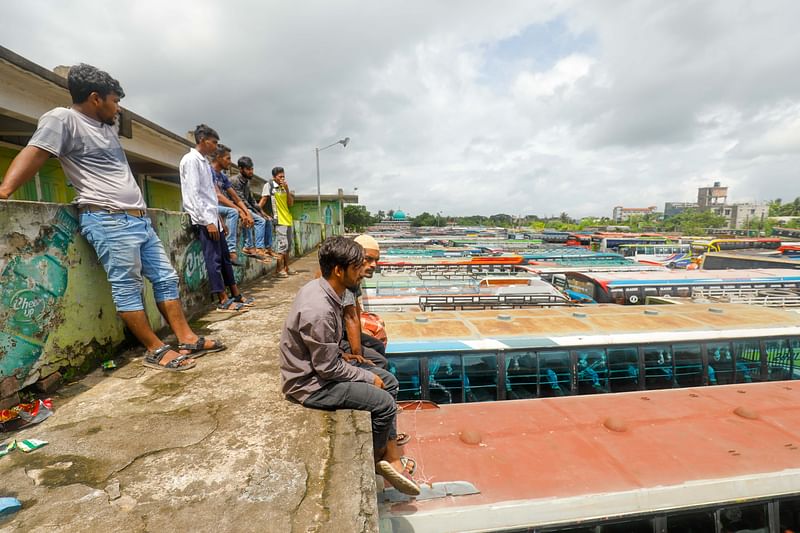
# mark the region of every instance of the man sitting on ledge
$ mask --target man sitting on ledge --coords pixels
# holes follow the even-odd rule
[[[285,395],[307,407],[326,410],[350,409],[371,411],[373,448],[377,471],[394,487],[405,494],[416,495],[421,491],[411,477],[416,463],[413,459],[402,456],[402,447],[398,445],[396,425],[398,382],[392,374],[340,350],[339,345],[343,332],[343,312],[342,299],[346,289],[356,289],[364,274],[364,249],[354,241],[337,235],[324,241],[319,250],[320,277],[311,281],[300,289],[286,319],[280,342],[282,390]]]

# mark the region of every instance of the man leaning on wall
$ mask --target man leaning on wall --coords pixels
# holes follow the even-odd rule
[[[56,108],[43,115],[29,143],[13,160],[0,187],[0,200],[5,200],[20,187],[31,179],[52,155],[58,158],[65,173],[76,190],[75,202],[78,206],[81,233],[93,246],[107,274],[116,308],[123,322],[145,347],[145,366],[172,371],[184,371],[196,366],[194,358],[221,346],[218,342],[197,336],[188,325],[179,299],[178,278],[146,213],[146,204],[132,173],[121,145],[114,124],[124,92],[119,83],[107,73],[89,65],[82,64],[71,67],[68,74],[68,87],[74,104],[69,108]],[[176,335],[180,344],[176,350],[163,343],[150,327],[143,305],[143,275],[151,281],[158,309]]]

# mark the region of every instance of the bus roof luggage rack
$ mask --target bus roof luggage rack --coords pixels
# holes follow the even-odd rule
[[[692,299],[697,302],[701,301],[736,303],[781,308],[794,307],[800,307],[800,289],[794,288],[767,288],[737,287],[735,288],[696,288],[692,290]]]
[[[451,310],[471,310],[504,309],[535,307],[568,306],[577,306],[565,298],[551,294],[502,294],[500,295],[436,295],[420,296],[419,301],[420,309],[424,311]]]
[[[426,276],[464,275],[471,274],[475,275],[498,274],[512,274],[529,271],[516,264],[495,264],[487,263],[485,264],[478,263],[474,264],[399,264],[381,265],[377,272],[384,274],[415,274],[421,277]]]

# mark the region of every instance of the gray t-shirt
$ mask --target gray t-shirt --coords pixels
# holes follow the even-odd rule
[[[56,108],[42,115],[29,144],[47,151],[58,157],[62,167],[77,192],[75,202],[79,205],[93,205],[113,209],[147,209],[144,199],[132,173],[114,127],[104,124],[70,108]]]

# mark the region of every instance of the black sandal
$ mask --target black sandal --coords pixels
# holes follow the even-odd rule
[[[241,293],[239,295],[232,297],[234,302],[239,303],[246,307],[253,307],[255,304],[255,299],[252,297],[244,297]]]
[[[184,343],[179,344],[177,348],[179,350],[185,350],[191,352],[185,355],[190,358],[198,358],[208,353],[218,352],[226,349],[228,347],[216,340],[212,340],[213,344],[212,348],[205,348],[205,344],[206,340],[204,336],[200,336],[194,344]]]
[[[192,361],[192,357],[185,355],[179,355],[164,365],[160,363],[166,353],[173,349],[168,345],[164,345],[152,351],[146,351],[144,355],[143,366],[160,370],[175,372],[185,371],[195,367],[196,363]]]

